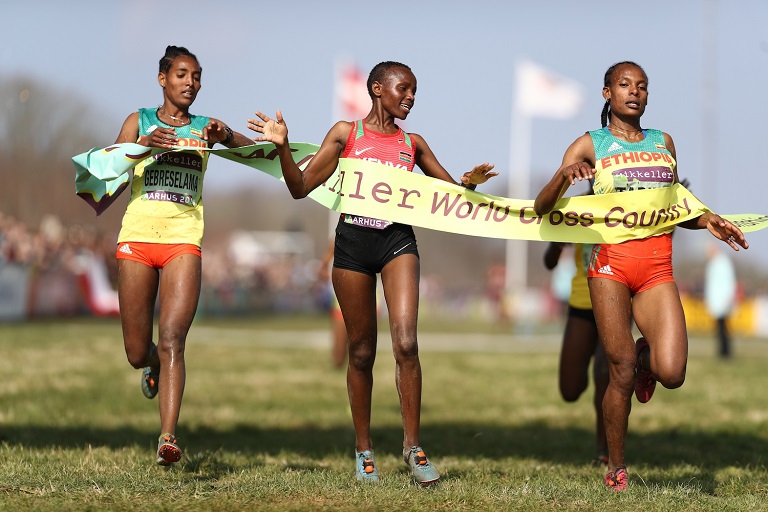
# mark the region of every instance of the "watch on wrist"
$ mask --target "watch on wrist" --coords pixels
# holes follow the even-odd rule
[[[232,141],[233,137],[233,132],[230,127],[226,126],[225,125],[224,129],[227,133],[227,137],[222,141],[220,141],[220,144],[225,145],[229,144]]]

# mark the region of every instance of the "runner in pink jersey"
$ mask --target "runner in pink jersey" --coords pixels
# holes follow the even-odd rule
[[[373,455],[373,445],[370,433],[371,397],[377,340],[376,296],[376,274],[380,273],[389,316],[396,370],[395,376],[404,428],[403,457],[417,483],[427,485],[439,479],[439,473],[424,454],[419,437],[422,381],[422,371],[418,355],[417,332],[420,269],[415,237],[410,226],[357,216],[342,215],[337,228],[332,279],[348,331],[349,357],[347,376],[348,393],[356,436],[356,477],[365,481],[378,481],[378,470]],[[286,184],[294,198],[303,198],[329,178],[337,167],[341,157],[360,158],[409,171],[416,165],[428,176],[457,184],[438,161],[421,135],[402,132],[395,120],[405,120],[414,105],[417,80],[408,66],[395,62],[382,62],[374,67],[369,76],[367,86],[373,105],[366,118],[357,122],[339,121],[330,129],[316,155],[302,173],[292,158],[289,147],[287,126],[279,109],[275,119],[256,111],[256,119],[248,119],[249,128],[263,135],[253,140],[272,142],[277,148]],[[471,188],[497,175],[491,164],[483,163],[463,175],[459,184]]]

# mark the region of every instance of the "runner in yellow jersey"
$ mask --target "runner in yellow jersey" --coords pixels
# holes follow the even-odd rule
[[[161,430],[157,452],[157,464],[168,466],[180,460],[182,453],[175,436],[185,382],[185,341],[197,307],[201,284],[201,244],[203,233],[202,186],[208,160],[207,152],[174,152],[168,151],[149,157],[135,167],[131,185],[131,197],[123,219],[116,254],[118,261],[118,291],[125,350],[129,363],[136,369],[144,368],[141,383],[144,394],[149,398],[159,395]],[[184,47],[168,46],[159,66],[158,82],[163,92],[163,104],[156,108],[142,109],[127,116],[115,143],[137,143],[148,147],[175,148],[212,147],[216,142],[231,147],[253,144],[250,139],[233,131],[219,120],[190,114],[189,109],[200,90],[202,69],[196,57]],[[159,295],[159,331],[156,345],[152,341],[155,304]]]

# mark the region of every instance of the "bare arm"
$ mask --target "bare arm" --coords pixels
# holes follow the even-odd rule
[[[714,212],[707,212],[696,218],[684,221],[679,224],[681,227],[694,230],[699,229],[706,229],[716,238],[723,241],[731,247],[734,251],[739,251],[739,245],[746,250],[749,246],[741,230],[729,221],[724,219]],[[665,144],[673,158],[677,161],[675,145],[670,135],[664,132]],[[675,174],[675,182],[679,182],[677,167],[674,172]]]
[[[544,254],[544,265],[548,270],[552,270],[556,267],[559,260],[561,254],[566,244],[562,242],[550,242],[547,247]]]
[[[273,142],[277,149],[285,182],[292,196],[296,199],[305,197],[329,178],[337,168],[340,156],[343,151],[348,136],[352,126],[349,122],[339,121],[329,130],[318,151],[302,172],[293,159],[290,149],[288,138],[288,129],[279,109],[274,120],[259,111],[255,113],[258,119],[248,119],[248,128],[263,135],[252,139],[257,142]]]
[[[176,132],[173,128],[155,127],[149,134],[139,137],[139,112],[134,112],[128,116],[122,126],[115,143],[137,143],[149,147],[173,148],[178,145],[178,138]],[[237,147],[251,144],[252,142],[248,137],[230,130],[226,124],[216,119],[211,119],[209,123],[203,130],[202,138],[208,142],[210,146],[216,143],[225,143],[229,147]]]
[[[534,209],[537,215],[541,215],[549,213],[564,194],[568,187],[582,180],[592,180],[595,175],[594,163],[595,159],[594,150],[590,136],[586,133],[574,141],[565,152],[561,165],[547,185],[538,194],[534,203]]]
[[[423,138],[419,134],[412,133],[410,135],[415,142],[416,148],[416,164],[427,176],[463,186],[472,189],[477,185],[485,182],[492,177],[497,176],[498,172],[492,172],[494,166],[486,162],[475,167],[462,175],[459,182],[455,181],[448,172],[439,162],[429,146]]]
[[[331,238],[329,245],[324,254],[318,269],[318,280],[325,282],[330,280],[330,269],[334,256],[335,242],[334,238]]]
[[[138,122],[139,116],[138,112],[134,112],[127,117],[123,124],[115,142],[115,144],[126,143],[136,143],[138,139]]]
[[[244,135],[231,129],[227,124],[217,119],[211,118],[209,123],[203,130],[202,138],[208,142],[211,147],[217,143],[221,144],[227,147],[232,148],[250,145],[254,142],[251,139]]]

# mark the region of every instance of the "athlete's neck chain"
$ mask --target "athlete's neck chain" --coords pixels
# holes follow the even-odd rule
[[[181,117],[176,117],[169,114],[161,110],[161,106],[160,108],[159,106],[157,112],[169,118],[178,123],[181,123],[180,126],[184,126],[190,123],[191,119],[186,121]]]
[[[608,126],[609,130],[613,130],[630,138],[635,138],[643,134],[643,130],[641,129],[638,131],[630,132],[617,127],[611,123],[609,123]]]

